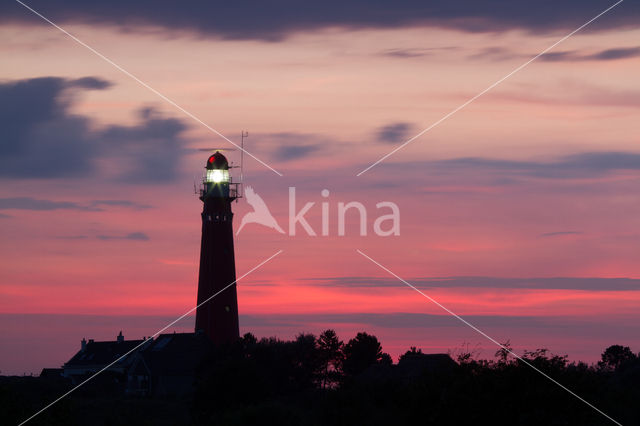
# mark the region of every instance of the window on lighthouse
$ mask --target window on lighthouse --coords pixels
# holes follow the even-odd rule
[[[216,183],[223,183],[229,182],[229,174],[228,170],[214,169],[210,169],[212,170],[207,170],[206,181]]]

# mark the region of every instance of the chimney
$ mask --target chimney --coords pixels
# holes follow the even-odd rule
[[[124,337],[122,333],[122,331],[120,331],[118,336],[117,337],[117,342],[120,343],[124,341]]]
[[[81,351],[84,351],[86,348],[87,342],[85,338],[83,338],[81,342]]]

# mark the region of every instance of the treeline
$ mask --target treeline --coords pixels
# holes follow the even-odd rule
[[[245,398],[251,399],[251,394],[255,395],[255,399],[263,398],[266,394],[279,394],[314,388],[327,389],[336,387],[364,372],[371,365],[392,365],[392,357],[383,351],[380,343],[375,336],[362,332],[345,344],[341,341],[333,330],[327,330],[317,337],[312,334],[300,334],[294,341],[285,341],[272,337],[259,340],[251,333],[245,334],[236,344],[217,347],[203,363],[199,376],[206,379],[198,383],[202,390],[218,388],[207,381],[218,382],[227,376],[230,382],[239,383],[245,380],[254,384],[245,390]]]
[[[424,354],[419,348],[411,347],[394,364],[375,336],[361,332],[347,342],[341,341],[334,331],[328,330],[319,335],[301,334],[289,342],[273,338],[259,339],[248,333],[232,345],[214,347],[197,369],[194,394],[178,397],[130,397],[121,392],[108,392],[109,387],[118,383],[118,377],[106,373],[53,406],[29,423],[35,425],[248,425],[265,424],[314,426],[327,425],[468,425],[614,425],[612,419],[624,425],[640,425],[640,356],[624,346],[614,345],[604,350],[599,363],[569,362],[566,356],[554,354],[545,349],[525,351],[519,360],[504,349],[497,350],[493,359],[481,359],[473,351],[459,350],[449,355]],[[69,383],[52,382],[32,377],[0,378],[0,424],[17,424],[69,389]]]
[[[614,345],[605,350],[599,363],[591,365],[581,362],[568,362],[567,357],[550,353],[547,349],[525,351],[518,360],[505,349],[497,350],[494,360],[478,359],[472,351],[458,351],[453,358],[423,354],[418,348],[411,348],[394,364],[375,336],[362,332],[346,343],[342,342],[333,330],[327,330],[317,337],[311,334],[301,334],[293,341],[284,341],[273,338],[258,339],[248,333],[234,345],[217,348],[199,370],[192,419],[196,424],[218,424],[345,425],[360,424],[377,425],[414,423],[445,425],[469,424],[568,425],[585,425],[614,424],[608,416],[623,424],[640,424],[640,354],[633,353],[629,347]],[[569,389],[585,401],[579,399],[543,376],[541,372]],[[606,414],[600,413],[584,402],[588,402]]]

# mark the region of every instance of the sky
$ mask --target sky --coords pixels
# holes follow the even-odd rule
[[[262,197],[286,234],[255,224],[246,225],[235,239],[237,275],[241,276],[282,249],[282,253],[237,282],[241,332],[289,339],[300,333],[334,328],[344,341],[363,330],[376,335],[394,359],[411,346],[438,353],[470,348],[490,359],[497,347],[391,274],[395,274],[502,343],[509,340],[516,351],[545,347],[572,360],[596,361],[607,346],[619,343],[640,351],[640,158],[639,139],[640,7],[626,0],[518,71],[510,73],[612,5],[609,1],[459,2],[323,2],[316,5],[285,1],[266,3],[195,2],[177,7],[173,2],[125,2],[29,1],[24,3],[73,36],[77,41],[16,1],[0,5],[0,249],[0,321],[5,337],[0,343],[1,374],[38,373],[41,368],[59,366],[74,354],[82,337],[110,341],[121,329],[128,340],[148,336],[196,305],[201,203],[193,190],[209,154],[201,149],[234,148],[246,130],[243,182]],[[390,211],[375,206],[383,201],[397,204],[400,213],[399,235],[381,236],[374,232],[373,222]],[[290,190],[293,186],[297,212],[307,203],[313,203],[305,217],[318,236],[309,236],[299,224],[294,235],[289,230]],[[357,212],[347,212],[345,236],[338,235],[339,203],[362,202],[367,216],[363,237]],[[251,207],[242,199],[233,204],[235,229]],[[443,117],[509,74],[502,82],[441,122]],[[362,174],[372,164],[427,128],[431,129]],[[222,151],[237,166],[241,161],[240,150]],[[192,331],[191,315],[171,329]],[[324,202],[329,235],[321,235]]]

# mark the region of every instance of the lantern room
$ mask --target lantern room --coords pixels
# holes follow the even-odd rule
[[[228,161],[224,155],[217,151],[207,159],[205,181],[207,183],[219,184],[230,183],[229,168]]]
[[[209,156],[205,168],[205,173],[202,179],[202,185],[200,188],[200,199],[204,201],[205,198],[220,198],[234,200],[241,197],[241,182],[234,182],[230,173],[230,169],[234,167],[229,165],[227,158],[217,150],[213,155]]]

